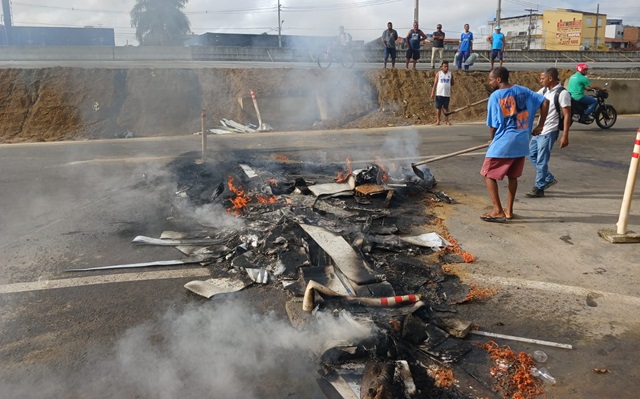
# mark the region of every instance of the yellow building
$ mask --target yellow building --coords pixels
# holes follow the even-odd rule
[[[606,15],[565,9],[563,10],[543,11],[543,26],[544,48],[548,50],[595,50],[598,46],[601,48],[605,46]]]

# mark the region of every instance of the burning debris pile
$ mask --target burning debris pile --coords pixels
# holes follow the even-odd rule
[[[320,369],[318,383],[328,398],[441,398],[492,397],[489,363],[485,352],[463,339],[471,328],[471,324],[457,319],[455,305],[478,297],[472,289],[447,272],[446,264],[469,261],[470,255],[453,252],[457,245],[445,232],[426,231],[427,226],[437,227],[437,218],[426,211],[425,203],[454,200],[434,189],[436,182],[427,168],[423,169],[420,178],[409,168],[371,164],[362,169],[353,169],[349,161],[346,166],[298,162],[282,156],[242,162],[197,162],[196,154],[177,158],[168,168],[178,179],[178,188],[170,197],[173,206],[170,218],[177,231],[166,231],[160,238],[136,237],[134,243],[174,246],[188,257],[173,264],[199,263],[211,269],[212,279],[187,283],[184,288],[207,298],[260,285],[270,285],[285,290],[290,298],[284,307],[294,328],[302,330],[328,316],[346,321],[363,339],[346,342],[332,342],[316,351]]]

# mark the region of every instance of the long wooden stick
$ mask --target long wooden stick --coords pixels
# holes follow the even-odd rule
[[[485,98],[487,99],[480,100],[462,107],[455,109],[449,112],[444,112],[445,116],[447,116],[451,114],[456,113],[469,108],[483,103],[488,101],[489,99],[490,98]]]
[[[438,156],[422,161],[410,164],[412,167],[417,166],[444,159],[471,152],[474,151],[486,148],[488,147],[490,143],[480,145],[451,153]]]

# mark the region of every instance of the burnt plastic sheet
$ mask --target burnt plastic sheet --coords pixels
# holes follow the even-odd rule
[[[316,267],[306,267],[301,269],[303,279],[307,282],[313,280],[342,295],[353,295],[348,291],[350,291],[342,282],[336,274],[334,268],[331,266],[320,266]]]
[[[473,345],[466,341],[460,339],[449,337],[441,343],[429,349],[420,346],[420,348],[430,355],[447,363],[457,362],[458,360],[473,348]]]
[[[368,284],[383,281],[385,276],[377,275],[367,266],[365,262],[347,242],[344,238],[323,228],[304,224],[300,224],[304,231],[331,257],[335,264],[335,266],[351,280],[358,284]]]

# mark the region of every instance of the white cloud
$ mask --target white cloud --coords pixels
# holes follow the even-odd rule
[[[392,21],[399,34],[404,36],[412,26],[415,0],[355,0],[347,2],[343,0],[279,0],[282,7],[283,34],[300,35],[334,35],[338,26],[344,25],[356,40],[373,40],[384,30],[388,21]],[[92,0],[25,0],[12,2],[14,25],[33,25],[114,27],[117,45],[136,44],[134,30],[130,25],[129,13],[135,4],[135,0],[114,0],[107,2]],[[191,22],[192,30],[198,34],[209,32],[262,33],[277,34],[278,24],[277,8],[278,0],[237,0],[233,2],[213,2],[209,0],[191,0],[184,9]],[[496,16],[497,0],[462,0],[447,2],[436,2],[421,0],[420,5],[420,26],[429,34],[439,22],[449,37],[457,37],[465,23],[469,23],[475,35],[486,34],[486,24]],[[636,0],[623,0],[612,2],[575,0],[537,3],[532,0],[502,0],[502,18],[526,14],[528,8],[539,9],[570,8],[594,12],[600,2],[600,12],[611,18],[622,18],[625,24],[640,25],[640,8]],[[310,7],[326,6],[329,10],[311,10],[303,12],[294,12],[293,8]],[[376,3],[378,5],[341,8],[336,5]],[[241,10],[236,13],[219,13],[230,10]]]

